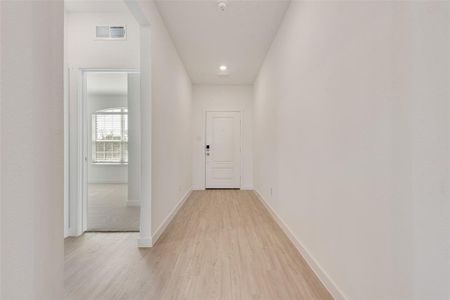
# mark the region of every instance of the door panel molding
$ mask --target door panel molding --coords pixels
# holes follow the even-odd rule
[[[241,188],[242,166],[242,112],[238,110],[222,110],[206,110],[204,115],[205,119],[204,128],[205,135],[204,142],[205,172],[205,188]],[[215,140],[219,130],[222,130],[222,138],[224,142],[232,140],[232,148],[226,147],[227,145],[220,146],[220,141]],[[232,132],[230,137],[230,131],[226,132],[228,127]],[[210,150],[207,149],[207,145],[210,145]],[[218,159],[216,155],[222,156]]]

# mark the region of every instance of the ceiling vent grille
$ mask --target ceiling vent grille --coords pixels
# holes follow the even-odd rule
[[[96,39],[103,40],[125,40],[126,38],[126,26],[115,26],[108,25],[104,26],[96,26]]]

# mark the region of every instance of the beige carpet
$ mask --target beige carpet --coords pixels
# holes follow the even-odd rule
[[[139,207],[133,207],[127,206],[128,187],[127,184],[88,184],[88,210],[87,225],[88,231],[139,231],[139,221],[140,211]]]

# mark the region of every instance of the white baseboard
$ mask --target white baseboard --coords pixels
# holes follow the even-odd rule
[[[192,188],[192,190],[205,190],[205,186],[201,185],[193,185]],[[254,190],[254,187],[249,185],[245,185],[247,186],[241,186],[240,190]]]
[[[152,238],[150,237],[140,237],[137,241],[137,246],[140,248],[148,248],[153,246]]]
[[[324,285],[331,294],[336,300],[343,300],[347,299],[342,292],[337,286],[336,284],[324,270],[317,261],[311,254],[295,236],[288,226],[284,222],[278,215],[275,211],[265,200],[259,192],[255,190],[255,194],[269,212],[276,222],[287,236],[296,248],[319,279]]]
[[[193,190],[190,190],[186,192],[186,193],[173,209],[158,228],[152,236],[153,245],[154,244],[155,244],[166,229],[184,203],[189,197],[192,191]]]
[[[132,207],[140,207],[140,201],[138,200],[127,200],[126,205]]]
[[[83,231],[81,229],[77,228],[69,228],[66,233],[64,238],[71,237],[77,237],[82,235],[83,233]]]

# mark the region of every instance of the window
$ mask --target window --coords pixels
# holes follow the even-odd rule
[[[93,143],[92,150],[92,162],[98,164],[128,164],[128,109],[123,107],[121,108],[114,108],[97,111],[92,117],[92,139]]]

